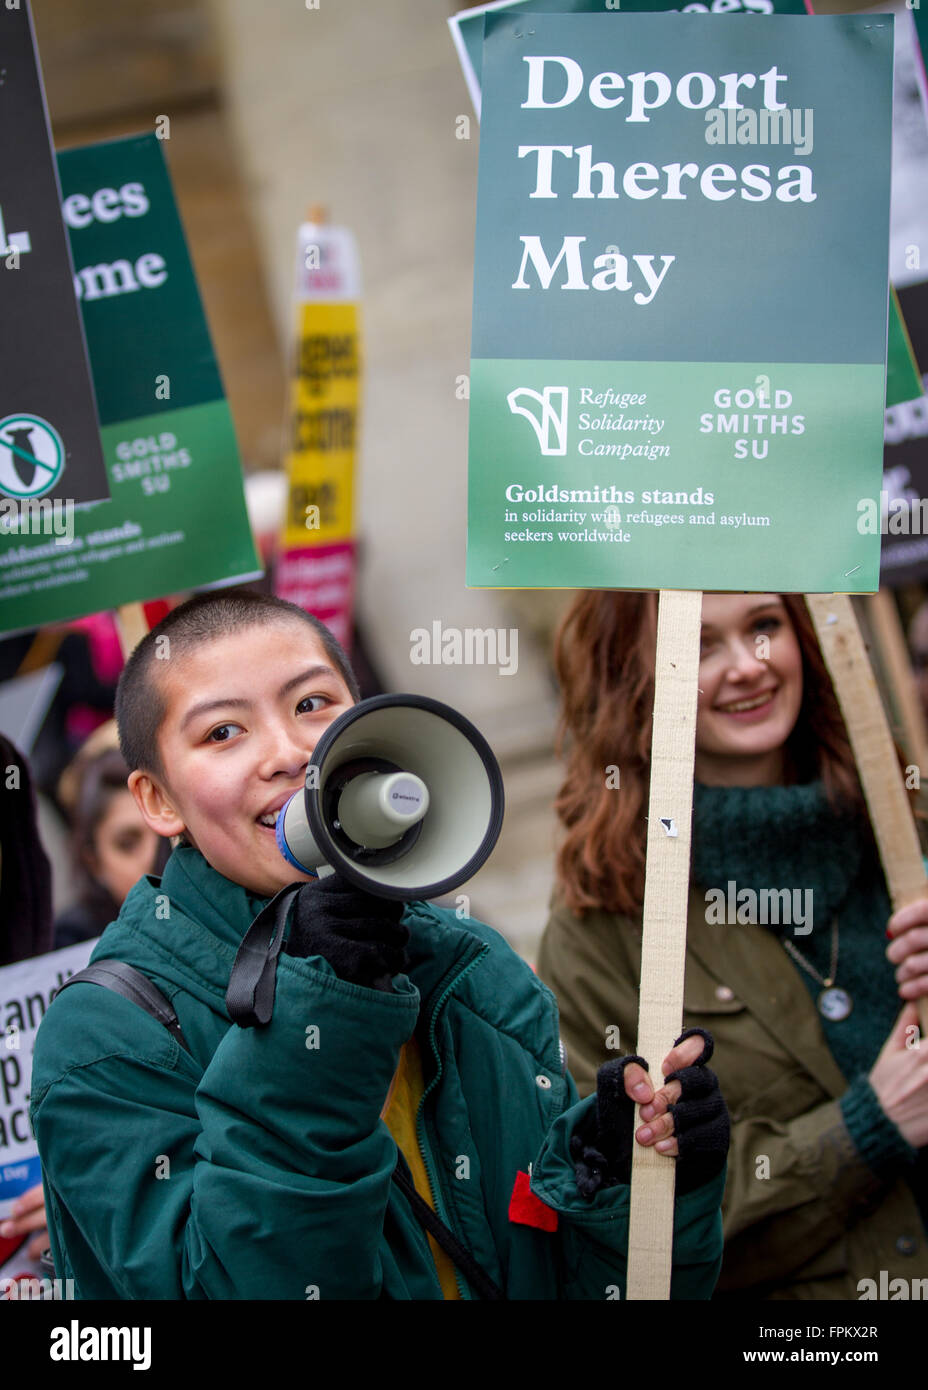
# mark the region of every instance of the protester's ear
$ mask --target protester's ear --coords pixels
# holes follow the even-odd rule
[[[175,808],[169,794],[163,786],[149,774],[136,769],[129,776],[128,787],[146,824],[158,835],[168,837],[180,835],[185,829],[184,821]]]

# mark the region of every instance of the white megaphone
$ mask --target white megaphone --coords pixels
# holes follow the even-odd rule
[[[424,696],[401,694],[377,696],[360,702],[334,721],[317,743],[308,766],[304,790],[291,797],[279,814],[276,827],[277,846],[290,865],[302,873],[336,871],[357,886],[383,898],[406,900],[441,896],[472,877],[490,855],[501,830],[504,803],[502,778],[495,756],[483,736],[464,716],[448,706]]]

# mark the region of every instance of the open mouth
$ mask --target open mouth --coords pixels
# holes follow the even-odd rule
[[[776,690],[767,690],[752,697],[715,706],[718,712],[731,716],[742,716],[763,714],[768,710],[776,694]]]
[[[279,804],[261,813],[255,817],[255,824],[275,834],[278,820],[280,816],[285,810],[293,796],[301,791],[303,787],[297,787],[279,796]]]

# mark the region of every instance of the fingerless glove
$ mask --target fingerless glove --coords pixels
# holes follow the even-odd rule
[[[730,1139],[730,1118],[715,1073],[706,1067],[715,1047],[711,1035],[702,1028],[685,1029],[673,1046],[694,1035],[702,1036],[706,1047],[694,1064],[669,1074],[662,1084],[677,1080],[681,1087],[681,1098],[669,1108],[678,1145],[676,1191],[679,1196],[706,1183],[724,1168]],[[579,1190],[589,1200],[601,1188],[630,1182],[635,1106],[624,1089],[624,1069],[633,1060],[648,1071],[647,1063],[639,1056],[630,1055],[607,1062],[597,1072],[596,1104],[588,1110],[585,1124],[576,1128],[569,1144]]]

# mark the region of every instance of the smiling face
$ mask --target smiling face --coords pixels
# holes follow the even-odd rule
[[[784,746],[796,723],[802,702],[803,685],[801,649],[785,606],[776,594],[706,594],[703,599],[695,764],[695,778],[706,785],[751,786],[776,784],[784,779]]]
[[[355,702],[310,625],[285,618],[214,639],[181,656],[154,662],[166,709],[157,739],[165,778],[141,771],[132,772],[128,783],[148,825],[160,835],[173,836],[184,832],[215,870],[259,896],[268,897],[302,876],[284,860],[275,843],[276,814],[293,793],[303,789],[308,760],[324,730]]]

